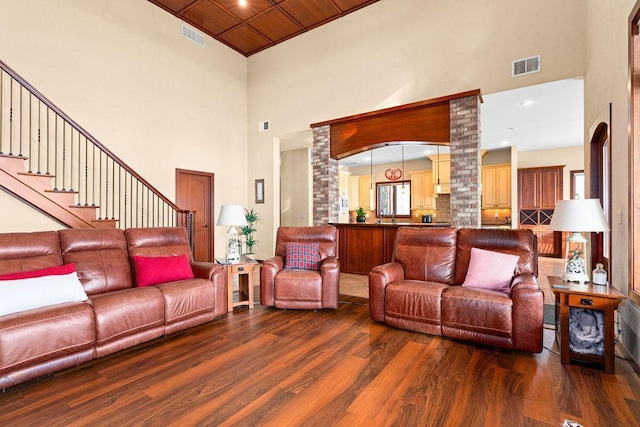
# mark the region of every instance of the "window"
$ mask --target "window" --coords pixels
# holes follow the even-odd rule
[[[411,193],[411,181],[399,181],[397,182],[385,182],[376,184],[377,201],[378,217],[390,216],[399,217],[405,217],[409,218],[411,215],[410,209]]]
[[[584,170],[570,170],[570,199],[585,199],[585,177]]]

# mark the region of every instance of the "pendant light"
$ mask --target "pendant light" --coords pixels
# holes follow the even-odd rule
[[[373,159],[373,149],[371,150],[370,161],[370,188],[369,193],[370,199],[369,203],[370,209],[372,209],[374,205],[373,182],[373,175],[372,171]]]
[[[405,146],[401,145],[402,151],[402,164],[401,179],[403,180],[401,190],[401,194],[405,195],[406,191],[404,175],[404,147]]]
[[[439,144],[437,147],[437,178],[436,193],[440,194],[439,193],[443,190],[442,189],[440,182],[440,161],[439,148]]]

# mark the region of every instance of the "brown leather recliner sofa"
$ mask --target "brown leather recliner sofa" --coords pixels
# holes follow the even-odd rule
[[[395,327],[497,347],[538,353],[542,351],[543,313],[544,296],[537,280],[537,242],[531,230],[472,229],[402,227],[397,233],[391,262],[373,268],[369,275],[370,316],[373,320],[386,323]],[[518,255],[517,261],[509,292],[473,287],[473,283],[463,286],[469,267],[472,248]]]
[[[0,390],[5,388],[121,350],[161,336],[173,333],[211,320],[226,313],[227,289],[227,270],[219,264],[194,262],[185,229],[180,227],[161,228],[103,229],[74,229],[45,232],[0,234],[0,275],[41,269],[74,263],[78,277],[88,297],[87,301],[56,304],[0,316]],[[133,256],[154,257],[173,257],[186,254],[194,277],[151,286],[137,287]]]
[[[339,282],[340,270],[337,256],[338,232],[336,227],[332,225],[307,227],[281,227],[277,230],[275,256],[264,261],[260,271],[260,298],[262,306],[273,306],[284,309],[337,309],[339,301]],[[293,264],[291,259],[287,257],[287,247],[289,243],[306,244],[318,244],[317,255],[317,269],[302,270],[286,268]]]

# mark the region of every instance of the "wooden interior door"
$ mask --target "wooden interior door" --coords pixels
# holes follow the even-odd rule
[[[214,173],[176,169],[176,205],[182,209],[195,211],[194,224],[194,257],[195,261],[212,262],[214,258],[213,244],[214,240]]]

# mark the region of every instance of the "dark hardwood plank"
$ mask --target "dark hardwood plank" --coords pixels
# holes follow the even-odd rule
[[[501,425],[557,426],[568,418],[589,426],[639,425],[640,419],[640,380],[627,360],[616,358],[616,375],[581,365],[562,365],[558,355],[545,349],[540,355],[505,351],[397,329],[370,320],[365,298],[341,296],[338,310],[305,311],[281,310],[258,306],[252,311],[241,307],[225,317],[175,335],[159,339],[11,389],[0,395],[0,425],[104,426],[109,425],[303,425],[311,426],[352,425],[496,426]],[[553,331],[545,331],[545,346],[554,346]]]

